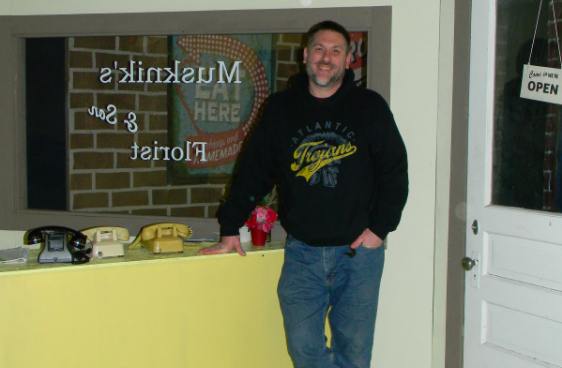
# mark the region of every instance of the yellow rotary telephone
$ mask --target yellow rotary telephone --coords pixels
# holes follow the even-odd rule
[[[183,224],[173,223],[157,223],[159,224],[148,225],[142,228],[139,234],[129,246],[129,249],[136,248],[139,244],[154,253],[167,253],[182,252],[184,251],[183,240],[191,238],[193,232],[191,228]]]

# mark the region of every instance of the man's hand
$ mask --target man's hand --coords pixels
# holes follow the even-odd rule
[[[377,248],[381,246],[384,241],[381,239],[368,228],[363,231],[363,232],[350,246],[351,249],[355,249],[362,245],[368,248],[373,248],[373,249]]]
[[[236,249],[237,253],[241,255],[241,256],[245,256],[246,254],[242,248],[240,242],[240,238],[238,234],[234,236],[222,236],[220,242],[212,246],[202,249],[197,252],[200,254],[206,255],[213,254],[220,254],[231,253],[232,249]]]

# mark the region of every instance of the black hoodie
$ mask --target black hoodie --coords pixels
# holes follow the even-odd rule
[[[277,179],[280,178],[280,195],[285,211],[280,217],[284,229],[295,238],[313,246],[329,246],[351,244],[367,227],[383,240],[398,225],[408,192],[407,157],[405,147],[390,110],[382,97],[376,92],[356,87],[352,71],[348,69],[341,87],[330,97],[320,101],[308,92],[308,77],[305,73],[297,76],[293,88],[273,95],[265,108],[263,115],[249,141],[228,198],[219,218],[222,236],[236,235],[258,201],[271,191]]]

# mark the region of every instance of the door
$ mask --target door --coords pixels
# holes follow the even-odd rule
[[[467,220],[467,246],[464,267],[468,269],[466,280],[464,339],[464,368],[507,368],[562,367],[562,213],[562,183],[561,136],[562,106],[519,98],[523,66],[531,60],[531,64],[561,69],[556,38],[558,33],[562,34],[562,22],[554,22],[552,2],[547,0],[543,2],[537,23],[541,0],[472,0],[472,15],[469,107],[469,142]],[[556,18],[562,18],[562,0],[554,0]]]

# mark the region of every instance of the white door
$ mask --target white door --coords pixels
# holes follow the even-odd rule
[[[519,93],[523,63],[527,63],[533,47],[531,64],[560,68],[551,0],[543,0],[540,20],[536,22],[541,0],[472,0],[472,17],[469,110],[469,141],[466,267],[474,267],[467,271],[464,336],[464,368],[511,368],[562,367],[562,213],[562,148],[562,106],[521,99]],[[556,17],[562,18],[562,0],[555,0]],[[562,22],[558,22],[558,33],[562,36]]]

